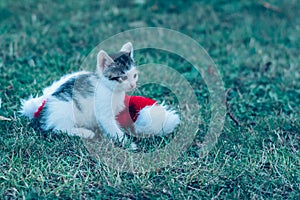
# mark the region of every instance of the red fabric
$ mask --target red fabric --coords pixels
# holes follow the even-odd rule
[[[125,104],[125,109],[120,113],[116,116],[116,118],[118,122],[121,127],[129,127],[133,125],[133,124],[136,120],[138,116],[138,114],[143,108],[147,106],[151,106],[156,103],[156,101],[149,98],[144,97],[140,96],[130,96],[126,95],[125,98],[124,102]]]
[[[40,114],[40,113],[44,107],[46,103],[47,100],[44,100],[41,105],[35,113],[34,111],[34,116],[35,118],[39,116]]]

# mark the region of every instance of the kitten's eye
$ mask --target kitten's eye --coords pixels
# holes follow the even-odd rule
[[[127,80],[129,78],[126,76],[121,77],[122,80]]]
[[[120,79],[120,77],[109,77],[109,80],[115,81],[119,81]]]
[[[137,74],[134,74],[134,78],[138,77],[137,76]]]

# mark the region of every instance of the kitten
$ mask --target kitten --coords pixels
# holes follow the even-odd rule
[[[105,51],[101,50],[97,56],[97,65],[95,73],[83,71],[67,75],[63,77],[58,81],[53,83],[50,87],[45,88],[41,97],[34,98],[30,97],[27,101],[22,100],[22,106],[21,113],[31,119],[35,117],[40,123],[42,130],[52,130],[57,132],[61,131],[66,132],[70,135],[74,135],[86,138],[93,138],[95,134],[92,131],[100,127],[103,133],[117,142],[121,142],[124,146],[127,142],[127,137],[119,127],[115,117],[119,113],[124,109],[124,104],[125,92],[132,90],[136,87],[136,83],[138,79],[138,73],[133,58],[133,45],[128,41],[117,54],[109,56]],[[135,144],[131,143],[131,148],[135,148]]]

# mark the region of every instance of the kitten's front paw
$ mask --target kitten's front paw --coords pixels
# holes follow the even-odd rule
[[[73,136],[78,136],[82,138],[90,139],[94,137],[95,135],[96,134],[92,131],[84,128],[74,128],[67,130],[68,135]]]
[[[82,134],[82,136],[83,138],[90,139],[94,138],[95,134],[93,131],[88,130],[86,131]]]
[[[122,141],[122,145],[124,148],[128,148],[129,150],[134,151],[138,149],[137,145],[136,143],[131,141],[128,137],[124,135],[124,137]]]
[[[78,136],[79,136],[86,139],[90,139],[94,138],[95,134],[93,131],[86,129],[81,128],[77,130],[77,132]]]
[[[130,145],[129,150],[134,151],[138,150],[138,147],[136,143],[134,142],[133,141]]]

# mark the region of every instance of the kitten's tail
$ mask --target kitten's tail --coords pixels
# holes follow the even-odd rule
[[[46,97],[42,96],[41,97],[37,97],[33,98],[32,95],[26,100],[25,99],[21,99],[21,107],[20,114],[24,116],[26,116],[30,119],[33,119],[35,116],[35,114],[46,99]]]

